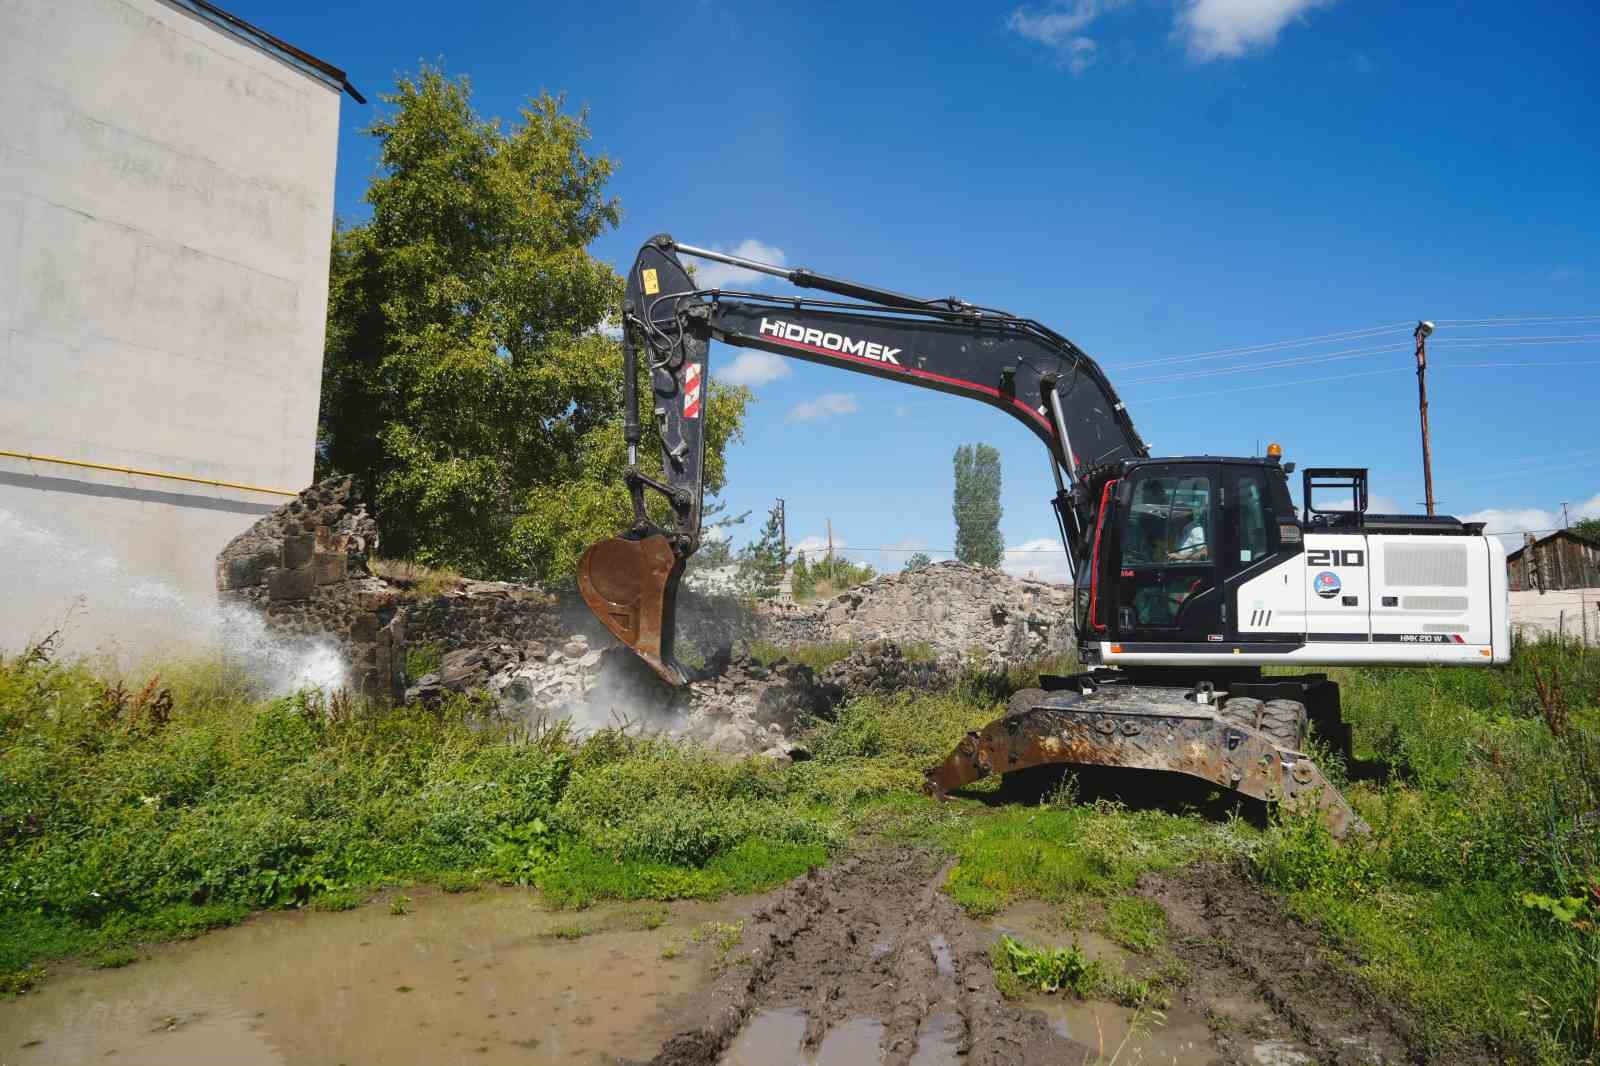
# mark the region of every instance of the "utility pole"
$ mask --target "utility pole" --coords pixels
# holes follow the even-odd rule
[[[785,498],[777,498],[777,508],[780,525],[780,543],[781,557],[787,567],[786,506]]]
[[[1435,330],[1432,321],[1420,320],[1414,331],[1417,371],[1426,511],[1431,518],[1435,513],[1435,506],[1431,472],[1431,451],[1429,434],[1428,407],[1425,382],[1426,362],[1425,340]]]
[[[1569,502],[1564,500],[1562,503],[1564,528],[1570,530]]]
[[[833,541],[831,527],[831,518],[826,519],[827,531],[827,570],[831,580],[833,572],[832,564],[833,556]]]

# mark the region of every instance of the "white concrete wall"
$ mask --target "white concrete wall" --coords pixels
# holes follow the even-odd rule
[[[157,0],[5,0],[0,5],[0,448],[298,491],[312,476],[324,323],[340,98],[338,90],[177,6]],[[213,557],[228,540],[285,498],[0,458],[0,647],[13,646],[60,616],[72,581],[20,571],[39,564],[18,538],[47,532],[96,555],[110,555],[127,575],[158,579],[198,605],[213,602]],[[109,615],[90,602],[78,611],[73,629],[82,644],[109,632]]]
[[[1568,638],[1585,639],[1591,644],[1600,645],[1600,588],[1554,590],[1541,594],[1536,591],[1514,591],[1510,593],[1510,615],[1513,628],[1530,637],[1546,634],[1564,633]]]

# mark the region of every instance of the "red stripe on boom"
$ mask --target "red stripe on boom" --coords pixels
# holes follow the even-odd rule
[[[1018,398],[1006,396],[999,389],[923,370],[900,366],[864,357],[846,354],[834,350],[781,338],[763,335],[755,338],[760,341],[808,351],[834,358],[879,367],[895,367],[905,374],[922,379],[940,382],[1005,400],[1048,429],[1053,429],[1049,421],[1030,405]]]

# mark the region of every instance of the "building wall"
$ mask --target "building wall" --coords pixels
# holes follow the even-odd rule
[[[9,0],[0,6],[0,413],[0,448],[295,491],[311,482],[323,339],[340,98],[338,89],[164,0]],[[89,578],[49,572],[50,541],[58,540],[59,570],[86,569],[113,585],[158,583],[199,608],[213,600],[213,561],[227,541],[288,497],[0,458],[0,543],[16,579],[0,601],[0,647],[13,646],[57,618]],[[91,598],[75,610],[74,637],[89,644],[108,634],[129,637],[111,604]]]
[[[1508,560],[1510,587],[1516,591],[1535,588],[1528,571],[1530,556],[1534,558],[1539,572],[1540,583],[1546,591],[1579,589],[1600,586],[1600,548],[1574,535],[1563,531],[1546,537],[1519,551]]]
[[[1529,639],[1542,635],[1562,635],[1569,639],[1581,639],[1593,645],[1600,645],[1600,587],[1552,591],[1541,594],[1534,590],[1510,592],[1510,616],[1513,627]]]

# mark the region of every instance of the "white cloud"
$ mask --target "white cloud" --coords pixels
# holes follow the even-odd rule
[[[796,552],[803,552],[810,563],[827,556],[828,540],[824,535],[811,534],[792,545],[792,550]],[[836,555],[847,546],[847,541],[836,534],[833,540],[833,548]]]
[[[705,288],[749,288],[760,284],[772,276],[723,263],[704,260],[693,260],[696,285]],[[786,256],[783,250],[749,237],[730,250],[719,244],[712,244],[711,249],[743,258],[780,266],[786,265]]]
[[[910,417],[911,409],[910,405],[904,404],[896,404],[893,411],[895,417],[900,418]]]
[[[713,524],[704,527],[702,531],[702,540],[710,542],[718,542],[731,540],[731,534],[727,528],[721,525]]]
[[[1563,526],[1563,514],[1558,510],[1547,510],[1536,508],[1490,508],[1460,516],[1464,522],[1485,522],[1485,533],[1499,534],[1509,550],[1522,546],[1525,531],[1534,531],[1540,537]],[[1569,505],[1568,512],[1572,521],[1600,516],[1600,493],[1577,505]]]
[[[790,374],[792,369],[782,356],[763,351],[745,350],[739,353],[730,365],[714,370],[714,377],[730,384],[757,387]]]
[[[1070,584],[1072,580],[1066,554],[1058,537],[1035,538],[1006,549],[1000,568],[1014,576],[1031,577],[1039,580]]]
[[[842,416],[857,413],[861,410],[859,403],[853,394],[845,393],[825,393],[811,400],[803,401],[793,406],[788,413],[788,420],[796,422],[801,422],[836,416]]]
[[[1024,7],[1016,8],[1007,19],[1006,28],[1026,39],[1055,51],[1057,63],[1075,74],[1081,74],[1097,60],[1099,52],[1097,41],[1083,33],[1104,11],[1123,5],[1127,0],[1072,0],[1064,3],[1059,1],[1051,7],[1036,12]]]
[[[1333,0],[1186,0],[1176,17],[1174,32],[1184,43],[1191,58],[1202,62],[1240,57],[1250,51],[1268,49],[1275,43],[1280,32],[1290,21],[1303,16],[1315,8],[1328,5]]]

